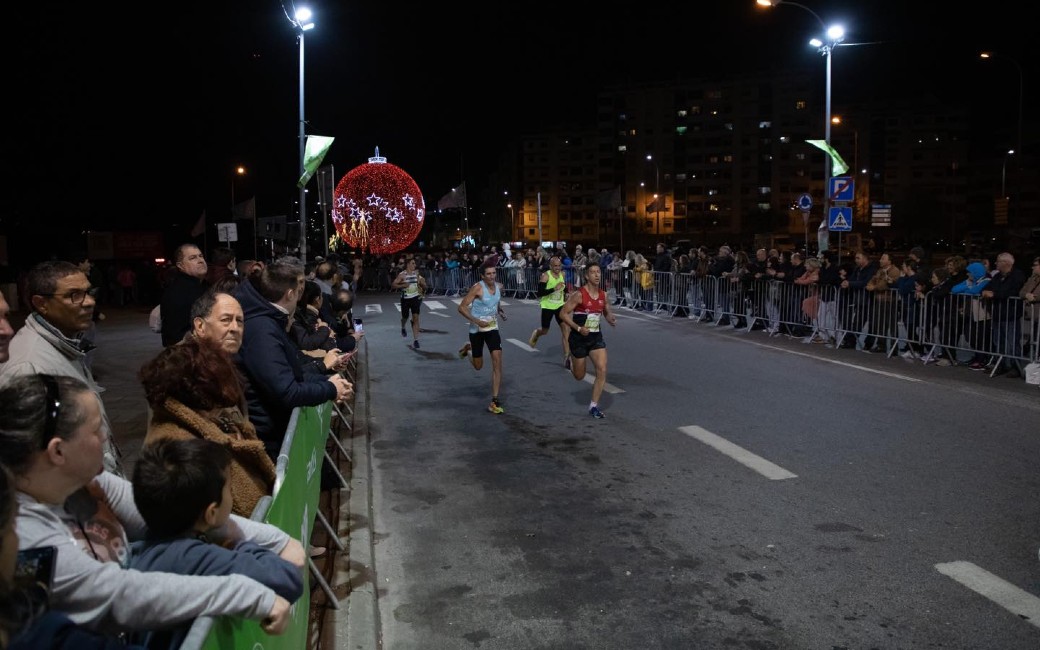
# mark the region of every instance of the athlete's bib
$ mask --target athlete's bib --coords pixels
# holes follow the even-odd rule
[[[587,315],[585,323],[585,327],[588,329],[589,333],[598,332],[600,331],[600,314],[596,313],[592,313]]]
[[[486,317],[484,320],[488,322],[488,325],[485,327],[478,326],[478,332],[484,332],[491,331],[497,329],[497,317]]]

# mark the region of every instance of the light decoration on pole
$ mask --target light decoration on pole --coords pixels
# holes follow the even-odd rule
[[[425,203],[420,189],[410,175],[381,156],[377,147],[369,162],[350,170],[337,184],[333,197],[332,219],[338,238],[349,246],[375,254],[394,253],[407,247],[418,236],[425,218]]]

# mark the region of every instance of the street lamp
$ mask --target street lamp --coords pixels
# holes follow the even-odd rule
[[[510,212],[510,226],[511,236],[519,239],[519,235],[518,230],[515,225],[513,206],[512,203],[507,203],[507,207]]]
[[[818,22],[827,40],[823,41],[817,38],[810,40],[809,44],[817,49],[826,59],[825,110],[825,142],[830,147],[831,135],[832,53],[834,47],[838,46],[844,39],[844,28],[839,25],[834,25],[828,28],[820,16],[814,11],[805,5],[789,0],[756,0],[757,5],[770,8],[782,5],[790,5],[801,9],[811,14]],[[831,159],[829,154],[824,154],[824,185],[823,218],[828,220],[830,203],[829,181],[831,170]]]
[[[299,7],[295,12],[292,24],[296,28],[299,42],[299,173],[302,178],[306,172],[305,165],[305,147],[306,137],[305,133],[304,98],[305,79],[304,74],[305,32],[313,28],[312,11],[307,7]],[[300,186],[299,193],[300,241],[299,247],[301,260],[306,262],[306,241],[305,186]]]
[[[1005,156],[1002,168],[1001,185],[1001,190],[1000,199],[1007,199],[1006,188],[1006,171],[1007,161],[1010,156],[1015,154],[1015,149],[1010,149],[1012,150],[1008,150]]]
[[[234,174],[231,180],[231,199],[232,219],[234,219],[235,213],[235,176],[242,176],[246,174],[246,168],[242,166],[235,167]]]
[[[655,193],[653,194],[655,201],[655,224],[654,229],[656,235],[660,230],[660,201],[659,197],[660,191],[660,172],[658,163],[653,158],[652,154],[650,152],[645,156],[647,161],[653,162],[655,169]]]
[[[1019,78],[1018,116],[1016,149],[1008,152],[1008,156],[1012,154],[1017,150],[1021,156],[1023,141],[1022,143],[1023,120],[1023,100],[1024,78],[1022,66],[1017,60],[1009,56],[990,51],[985,51],[980,53],[980,58],[984,59],[999,58],[1005,59],[1011,62],[1017,70]],[[1002,184],[1001,199],[1007,198],[1005,190],[1005,176],[1006,170],[1007,158],[1005,155],[1004,166],[1002,173]],[[1016,189],[1020,191],[1021,187],[1021,173],[1015,178],[1018,178]],[[1016,192],[1016,218],[1018,213],[1018,209],[1017,204],[1020,200],[1019,192]]]
[[[1009,56],[990,51],[981,52],[979,57],[983,59],[998,58],[1005,59],[1013,63],[1018,72],[1019,78],[1019,92],[1018,113],[1017,136],[1017,150],[1022,151],[1023,109],[1023,96],[1024,79],[1023,70],[1020,63],[1015,59]]]

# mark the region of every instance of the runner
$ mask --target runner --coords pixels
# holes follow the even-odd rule
[[[502,371],[502,356],[501,339],[498,327],[498,318],[507,319],[500,303],[502,285],[496,282],[496,267],[486,266],[481,268],[482,280],[472,286],[459,306],[458,312],[469,321],[469,341],[459,351],[460,359],[470,355],[473,368],[479,371],[483,365],[483,349],[486,344],[490,353],[492,362],[492,399],[487,411],[498,415],[504,412],[498,397]]]
[[[596,371],[588,414],[596,418],[605,418],[598,406],[598,400],[606,383],[607,367],[607,355],[606,346],[600,330],[601,319],[614,326],[616,322],[616,318],[610,309],[606,299],[606,293],[600,290],[601,270],[599,263],[592,262],[587,264],[584,270],[585,284],[570,295],[560,313],[561,320],[571,329],[569,337],[570,352],[572,357],[572,374],[576,380],[584,379],[586,372],[586,357],[591,358]]]
[[[426,282],[422,275],[417,272],[417,264],[415,258],[411,258],[406,261],[405,269],[399,273],[393,282],[393,289],[401,289],[401,337],[407,337],[406,323],[411,313],[411,327],[414,341],[413,348],[419,350],[420,315],[422,300],[426,290]]]
[[[548,333],[551,322],[555,318],[561,329],[564,360],[564,367],[570,369],[571,365],[568,338],[569,328],[560,318],[560,312],[565,301],[566,280],[562,271],[562,262],[558,256],[553,256],[550,260],[548,269],[540,275],[538,293],[540,298],[541,312],[541,327],[534,330],[529,340],[529,345],[534,349],[539,338]]]

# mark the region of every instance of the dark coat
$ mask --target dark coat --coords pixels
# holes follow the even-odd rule
[[[299,350],[287,334],[288,316],[260,295],[250,282],[241,282],[234,294],[243,308],[245,323],[242,345],[235,357],[236,363],[244,375],[249,417],[269,454],[275,458],[282,444],[293,408],[300,406],[315,406],[335,399],[337,391],[334,385],[323,376],[304,372]]]
[[[178,343],[192,327],[190,312],[193,304],[206,290],[208,286],[205,282],[185,274],[175,269],[160,301],[160,313],[162,321],[161,334],[163,347]]]

